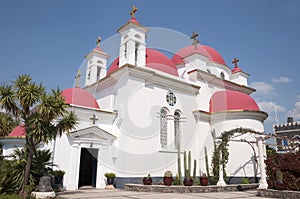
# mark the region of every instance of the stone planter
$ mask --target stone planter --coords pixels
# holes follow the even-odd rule
[[[171,177],[163,177],[164,185],[167,186],[171,186],[172,184],[172,182],[173,178]]]

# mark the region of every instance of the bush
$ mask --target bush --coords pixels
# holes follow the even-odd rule
[[[300,162],[300,152],[296,153],[275,154],[270,157],[267,158],[266,163],[266,171],[270,181],[273,182],[277,181],[276,180],[276,172],[281,171],[283,180],[283,182],[288,190],[300,191],[300,166],[299,168]]]
[[[115,178],[116,177],[115,173],[109,172],[111,173],[106,173],[104,174],[106,178]]]

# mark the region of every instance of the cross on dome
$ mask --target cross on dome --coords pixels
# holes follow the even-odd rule
[[[135,12],[139,11],[138,10],[138,8],[133,5],[132,8],[131,12],[130,13],[130,14],[133,19],[135,19]]]
[[[193,41],[192,46],[193,44],[196,50],[197,47],[197,43],[198,45],[199,41],[197,38],[199,35],[199,34],[193,31],[193,35],[190,37]]]
[[[81,75],[80,70],[78,70],[76,76],[75,77],[76,81],[75,86],[78,87],[79,87],[79,82]]]
[[[232,62],[233,65],[234,63],[234,67],[238,67],[237,63],[239,62],[239,59],[235,58],[234,59]]]
[[[100,35],[99,37],[98,35],[96,43],[98,48],[99,46],[100,48],[101,39]]]

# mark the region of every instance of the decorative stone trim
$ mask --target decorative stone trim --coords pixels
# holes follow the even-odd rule
[[[152,185],[132,184],[125,184],[124,190],[128,191],[145,192],[150,192],[171,193],[199,193],[218,192],[222,192],[241,191],[255,189],[257,189],[259,185],[257,184],[244,184],[228,185],[224,187],[214,185],[210,186],[176,186]]]
[[[258,196],[265,197],[277,198],[292,199],[299,199],[300,197],[300,192],[298,191],[290,191],[284,190],[278,191],[280,190],[264,189],[258,189]]]

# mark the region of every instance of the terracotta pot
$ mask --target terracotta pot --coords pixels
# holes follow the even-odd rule
[[[201,186],[208,186],[209,180],[210,179],[206,176],[201,176],[200,178],[200,182]]]
[[[189,178],[184,178],[183,184],[185,185],[183,186],[192,186],[193,184],[193,179]]]
[[[171,186],[172,184],[172,182],[173,178],[171,177],[163,177],[164,185],[167,186]]]
[[[146,185],[152,185],[152,178],[146,177],[144,177],[143,180],[143,184]]]

